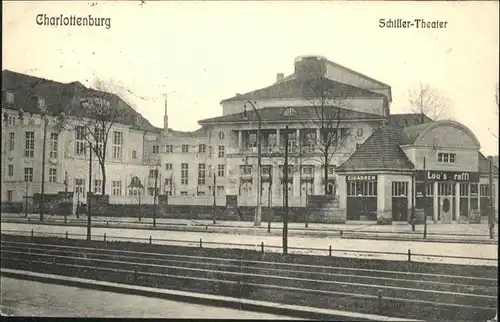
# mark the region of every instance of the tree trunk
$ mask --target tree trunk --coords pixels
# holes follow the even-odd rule
[[[325,195],[328,195],[328,156],[325,152],[324,173],[324,185]]]
[[[101,194],[103,195],[107,194],[105,193],[106,185],[106,173],[105,162],[101,163],[102,183],[101,190],[102,191]]]

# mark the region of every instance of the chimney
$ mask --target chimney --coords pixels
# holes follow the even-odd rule
[[[164,126],[163,133],[166,135],[168,132],[168,111],[167,100],[167,96],[165,93],[164,98]]]
[[[283,81],[284,79],[284,74],[282,73],[277,73],[276,82],[277,83],[279,83]]]

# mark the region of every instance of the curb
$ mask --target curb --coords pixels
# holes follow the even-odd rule
[[[199,293],[195,293],[131,285],[114,283],[71,277],[39,273],[35,272],[1,268],[0,272],[1,276],[44,283],[62,285],[96,290],[164,299],[211,306],[231,308],[240,310],[282,315],[290,317],[320,320],[344,320],[369,321],[420,321],[416,320],[399,318],[369,314],[299,306],[252,300],[235,298]]]
[[[497,245],[499,240],[464,239],[428,238],[424,239],[420,237],[406,236],[407,237],[389,236],[377,236],[363,235],[349,236],[351,232],[345,232],[342,237],[338,231],[329,231],[315,230],[305,231],[289,230],[289,236],[310,236],[319,238],[332,237],[344,239],[373,240],[425,242],[443,243],[472,244]],[[129,225],[107,225],[98,223],[91,226],[97,228],[120,229],[147,230],[197,232],[231,234],[246,234],[258,236],[281,236],[281,232],[271,231],[271,234],[266,231],[260,231],[254,228],[236,227],[232,229],[210,226],[210,230],[203,229],[209,225],[196,225],[191,226],[183,225],[164,225],[154,228],[149,226],[143,227],[132,227]],[[54,222],[45,222],[41,224],[38,222],[30,222],[22,220],[3,219],[1,223],[11,223],[33,225],[72,227],[86,227],[86,223],[70,223],[66,224]]]

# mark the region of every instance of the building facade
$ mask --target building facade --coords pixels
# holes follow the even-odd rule
[[[428,216],[438,222],[452,222],[467,221],[472,209],[484,210],[488,191],[488,160],[479,152],[480,144],[470,130],[455,121],[435,122],[421,115],[390,113],[391,86],[317,56],[297,57],[292,75],[277,74],[276,81],[270,86],[222,100],[222,116],[198,121],[201,128],[190,133],[169,129],[167,99],[165,99],[163,128],[156,128],[118,97],[115,104],[122,104],[127,111],[127,117],[114,125],[109,133],[106,155],[106,192],[113,203],[150,202],[155,190],[168,196],[171,204],[226,205],[229,198],[239,206],[255,206],[259,189],[257,181],[258,148],[260,144],[262,206],[283,206],[285,149],[288,154],[288,193],[290,206],[306,207],[308,195],[330,194],[336,196],[347,220],[371,220],[406,221],[413,206],[429,208]],[[85,199],[87,191],[102,193],[102,177],[98,160],[93,159],[91,181],[89,186],[89,154],[81,134],[73,129],[55,133],[58,107],[76,105],[94,93],[77,82],[64,84],[3,70],[2,116],[2,203],[20,202],[41,191],[41,166],[45,119],[47,120],[46,145],[45,193],[50,194],[65,190],[73,191],[75,200]],[[498,191],[498,168],[494,167],[494,192]],[[335,141],[325,144],[330,134],[335,133]],[[421,192],[424,180],[427,184],[426,193]],[[49,112],[42,117],[44,108]],[[498,210],[498,197],[494,203]]]

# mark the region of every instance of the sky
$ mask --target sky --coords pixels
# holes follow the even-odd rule
[[[89,87],[96,78],[113,82],[126,100],[156,126],[163,127],[164,94],[168,94],[169,126],[177,130],[193,130],[199,127],[198,120],[222,115],[220,101],[235,95],[271,85],[276,79],[276,73],[292,74],[294,58],[303,55],[318,55],[391,85],[393,97],[391,113],[411,112],[407,94],[421,83],[428,84],[450,101],[449,117],[468,126],[478,138],[485,154],[498,154],[498,106],[495,101],[495,89],[499,76],[499,1],[475,2],[316,2],[284,1],[172,2],[108,1],[42,2],[2,1],[2,68],[62,82],[78,81]],[[110,19],[110,26],[47,26],[36,24],[39,13],[51,16],[101,17]],[[392,29],[379,27],[379,19],[419,19],[447,22],[445,29]]]

